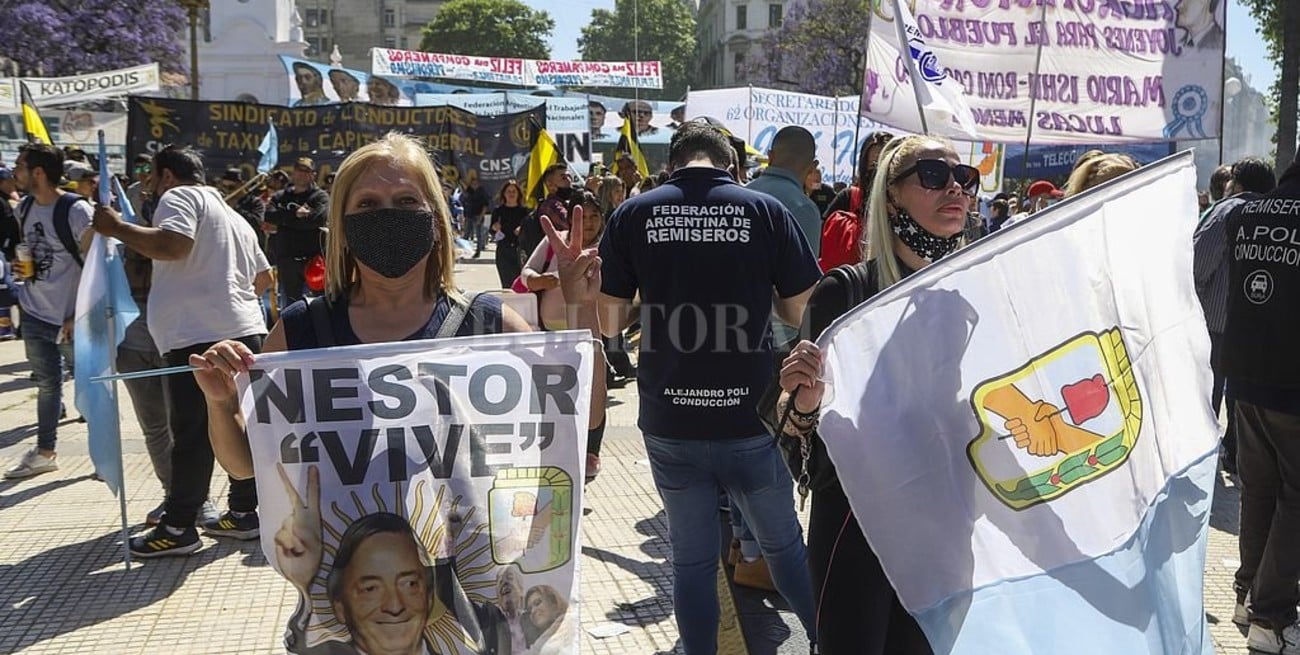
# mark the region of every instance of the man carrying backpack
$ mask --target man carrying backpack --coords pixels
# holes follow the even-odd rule
[[[17,214],[22,232],[15,269],[16,277],[26,282],[19,288],[18,297],[22,313],[22,331],[27,357],[37,382],[37,445],[23,455],[20,461],[4,473],[7,479],[24,478],[59,469],[56,459],[56,432],[62,409],[63,359],[72,360],[73,355],[71,342],[77,290],[83,262],[82,254],[93,214],[90,205],[79,196],[62,191],[57,187],[63,172],[64,152],[47,144],[33,144],[23,147],[13,169],[18,186],[30,194],[18,207]]]

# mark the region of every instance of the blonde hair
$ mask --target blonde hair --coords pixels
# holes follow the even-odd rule
[[[1139,166],[1133,158],[1126,154],[1104,153],[1081,159],[1072,172],[1064,188],[1064,196],[1071,196],[1137,169]]]
[[[613,175],[607,175],[599,178],[600,182],[597,191],[598,201],[603,213],[607,216],[618,206],[613,201],[614,194],[616,190],[621,190],[626,200],[627,190],[621,178]]]
[[[875,260],[880,290],[901,281],[903,274],[892,245],[895,239],[891,223],[890,206],[891,195],[889,191],[898,173],[916,162],[916,153],[928,144],[936,142],[949,149],[954,149],[952,142],[945,138],[925,135],[910,135],[892,138],[884,147],[879,158],[874,178],[870,181],[871,187],[867,205],[867,221],[864,231],[864,260]]]
[[[427,298],[434,298],[439,293],[460,297],[453,279],[455,255],[452,229],[449,221],[450,211],[441,190],[442,185],[433,163],[419,141],[408,135],[391,132],[380,139],[358,149],[345,159],[337,171],[335,182],[331,189],[331,199],[327,223],[329,235],[326,253],[327,283],[326,292],[329,299],[336,300],[361,285],[356,260],[348,248],[343,227],[343,218],[353,187],[362,174],[381,162],[387,162],[412,174],[416,185],[434,213],[435,244],[427,259],[424,293]]]

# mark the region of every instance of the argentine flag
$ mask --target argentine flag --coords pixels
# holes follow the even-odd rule
[[[92,382],[91,378],[114,373],[117,348],[124,338],[127,326],[139,316],[139,310],[131,295],[121,255],[120,242],[95,233],[85,257],[76,298],[74,331],[75,377],[75,405],[79,413],[87,419],[89,453],[96,471],[116,496],[123,492],[124,476],[122,466],[121,434],[116,385],[113,381]],[[108,206],[112,202],[111,184],[117,183],[108,170],[104,132],[99,131],[100,186],[97,201]],[[134,214],[122,188],[117,184],[117,196],[128,222],[134,222]]]
[[[936,652],[979,655],[1213,654],[1201,598],[1206,538],[1216,464],[1218,428],[1210,409],[1209,337],[1193,287],[1191,234],[1197,209],[1192,155],[1186,151],[1068,200],[931,265],[846,314],[821,336],[829,388],[819,428],[861,528],[906,608],[917,618]]]

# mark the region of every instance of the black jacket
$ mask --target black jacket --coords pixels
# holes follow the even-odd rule
[[[277,227],[275,249],[277,258],[304,258],[323,253],[324,234],[321,229],[326,225],[329,203],[328,193],[314,185],[300,192],[290,187],[275,194],[265,212],[265,221]],[[296,209],[304,205],[310,208],[310,214],[304,218],[297,217]]]
[[[245,219],[255,232],[259,246],[265,253],[266,249],[266,234],[262,229],[262,225],[265,219],[266,205],[256,193],[248,193],[234,203],[234,209]]]
[[[1286,180],[1274,191],[1239,205],[1227,218],[1227,256],[1229,263],[1228,292],[1222,361],[1225,375],[1236,383],[1300,390],[1300,289],[1300,180]]]

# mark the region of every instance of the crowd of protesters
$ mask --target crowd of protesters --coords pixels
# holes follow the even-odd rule
[[[511,179],[491,198],[473,175],[457,188],[445,183],[413,139],[392,134],[355,152],[326,180],[309,157],[258,180],[230,168],[211,186],[199,154],[178,145],[133,160],[127,198],[140,220],[129,224],[112,205],[92,206],[99,170],[81,154],[41,145],[26,146],[11,169],[0,169],[0,237],[7,264],[5,291],[22,311],[18,322],[0,315],[0,339],[20,329],[38,391],[36,443],[4,475],[20,479],[58,469],[56,441],[82,255],[94,231],[125,244],[128,279],[141,313],[116,354],[119,371],[136,371],[183,363],[198,366],[198,374],[141,379],[126,384],[165,498],[146,518],[152,529],[129,544],[140,558],[191,554],[201,546],[199,533],[250,540],[260,533],[252,465],[231,378],[263,352],[454,335],[577,328],[589,330],[605,344],[593,387],[586,479],[598,477],[606,388],[635,381],[640,402],[638,421],[668,522],[677,624],[686,653],[715,653],[719,611],[714,582],[723,546],[716,526],[729,510],[734,538],[727,561],[738,584],[780,592],[801,621],[816,653],[903,655],[932,652],[915,620],[903,609],[859,527],[830,460],[797,490],[812,501],[805,543],[785,452],[825,453],[816,431],[823,386],[817,335],[854,305],[978,240],[1033,220],[1040,211],[1139,168],[1128,155],[1091,150],[1079,157],[1064,184],[1035,179],[1016,192],[980,199],[981,170],[961,162],[952,144],[941,138],[876,133],[864,141],[852,185],[824,185],[810,132],[793,126],[776,133],[764,170],[756,170],[744,144],[711,121],[684,121],[671,138],[666,172],[642,179],[629,153],[616,153],[617,175],[596,168],[582,181],[564,163],[547,168],[536,190]],[[1300,559],[1300,286],[1300,269],[1284,264],[1246,268],[1232,253],[1249,236],[1298,229],[1288,201],[1300,195],[1300,165],[1277,176],[1263,160],[1246,159],[1216,171],[1196,222],[1194,279],[1212,341],[1213,412],[1227,411],[1221,464],[1243,489],[1235,622],[1248,627],[1249,646],[1264,653],[1300,653],[1296,613]],[[491,249],[501,288],[537,296],[535,327],[492,295],[464,294],[453,277],[456,235],[472,244],[472,259]],[[665,228],[652,219],[662,207],[725,207],[745,229]],[[228,510],[218,512],[207,492],[215,461],[231,476]],[[333,334],[321,334],[310,313],[311,302],[326,302]],[[629,335],[638,336],[640,356],[631,361]],[[709,335],[707,350],[682,335]],[[727,393],[735,402],[702,402]]]

